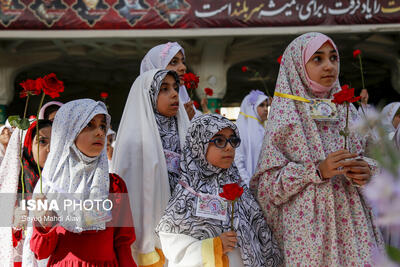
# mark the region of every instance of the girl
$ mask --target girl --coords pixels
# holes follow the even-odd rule
[[[233,163],[236,148],[240,145],[239,132],[234,124],[222,116],[214,115],[202,115],[194,119],[188,131],[181,159],[181,170],[180,181],[175,190],[164,214],[157,228],[165,255],[169,262],[169,266],[229,266],[244,266],[248,267],[277,266],[281,263],[280,253],[277,245],[259,207],[244,182],[241,181],[237,169]],[[230,218],[231,210],[225,210],[225,215],[220,218],[207,218],[197,214],[200,194],[218,196],[223,186],[231,183],[238,183],[244,188],[244,192],[240,198],[234,205],[234,231],[230,230]]]
[[[8,126],[5,125],[0,127],[0,165],[5,155],[8,144],[12,133],[12,128]]]
[[[56,101],[52,101],[47,103],[41,108],[41,109],[39,113],[39,119],[47,119],[51,121],[53,121],[56,113],[58,110],[63,104],[63,103]]]
[[[37,120],[32,124],[27,131],[25,137],[22,159],[23,165],[24,193],[33,193],[33,190],[39,178],[37,163],[39,163],[40,168],[43,168],[45,162],[48,154],[51,135],[51,121],[45,120],[39,120],[39,151],[37,140],[36,128]],[[1,255],[2,261],[7,266],[12,266],[13,261],[15,266],[21,266],[22,258],[22,251],[24,240],[24,233],[22,229],[26,229],[26,219],[22,218],[28,214],[14,205],[15,203],[10,202],[6,209],[14,210],[13,227],[10,232],[10,228],[2,229],[2,234],[0,239],[1,251],[9,251],[9,254]],[[1,176],[6,175],[7,182],[1,183],[1,193],[12,193],[7,196],[15,200],[20,200],[16,193],[22,193],[22,183],[20,177],[20,161],[19,156],[20,152],[19,148],[20,140],[20,130],[17,130],[12,136],[10,142],[9,151],[4,161],[4,165],[1,169]],[[29,194],[25,194],[25,198],[29,198]],[[8,238],[12,233],[12,239]]]
[[[107,157],[110,171],[112,169],[111,165],[112,161],[112,157],[114,148],[114,144],[113,144],[115,139],[116,133],[110,127],[107,132],[107,138],[106,136],[107,141],[106,145],[107,147]]]
[[[362,185],[368,182],[375,168],[374,161],[364,157],[354,158],[363,155],[364,149],[363,141],[353,131],[349,137],[348,150],[344,150],[343,137],[339,133],[346,125],[346,108],[340,105],[336,107],[338,112],[331,112],[332,117],[322,120],[312,118],[308,99],[325,98],[331,99],[333,94],[341,89],[338,81],[339,67],[339,58],[336,46],[330,38],[320,33],[307,33],[295,39],[285,50],[279,72],[275,93],[276,97],[273,102],[257,170],[251,182],[252,188],[256,190],[257,198],[283,250],[287,266],[303,265],[318,266],[368,266],[372,265],[371,250],[382,246],[382,239],[374,222],[371,211],[357,185]],[[351,105],[351,113],[356,113],[355,107]],[[334,109],[334,105],[329,108]]]
[[[392,140],[394,136],[400,122],[400,102],[394,102],[385,106],[382,111],[383,121],[382,119],[382,124],[386,133],[387,133],[389,139]]]
[[[64,104],[57,113],[53,125],[51,146],[47,161],[43,171],[43,191],[48,199],[64,200],[69,198],[66,194],[73,194],[74,201],[99,200],[104,201],[110,198],[109,193],[127,193],[124,181],[117,175],[108,173],[108,168],[105,143],[106,133],[110,123],[110,118],[104,104],[90,99],[81,99]],[[57,210],[59,226],[54,227],[53,222],[44,219],[51,214],[39,211],[35,212],[33,232],[30,242],[25,242],[25,246],[29,246],[37,259],[44,259],[50,257],[47,266],[137,266],[131,257],[130,245],[135,241],[135,235],[131,217],[129,203],[119,204],[114,201],[111,215],[102,205],[95,213],[87,212],[83,209],[74,210],[61,208]],[[38,184],[35,188],[35,193],[41,192]],[[116,225],[115,221],[121,223],[121,215],[124,219],[123,224]],[[71,216],[74,220],[68,220]]]
[[[235,156],[235,162],[243,181],[248,185],[251,178],[255,171],[261,149],[263,139],[265,132],[264,123],[267,119],[268,115],[268,97],[262,92],[258,90],[252,90],[244,99],[242,102],[239,115],[236,124],[240,133],[241,139],[241,146],[238,147]]]
[[[115,172],[127,178],[128,189],[131,193],[131,205],[137,233],[137,240],[133,247],[139,266],[162,266],[164,262],[159,240],[154,230],[161,217],[179,177],[179,164],[181,148],[189,121],[184,108],[178,97],[179,79],[175,72],[163,70],[151,70],[140,75],[133,84],[125,107],[118,132],[112,163]]]
[[[175,71],[178,75],[180,79],[179,97],[184,106],[190,121],[194,117],[196,113],[200,115],[201,113],[197,111],[193,104],[193,102],[188,95],[187,90],[184,84],[183,77],[187,69],[185,61],[185,55],[184,50],[178,43],[174,42],[168,42],[168,43],[156,46],[149,50],[147,54],[144,57],[141,63],[140,72],[141,74],[149,70],[156,69],[165,69]]]

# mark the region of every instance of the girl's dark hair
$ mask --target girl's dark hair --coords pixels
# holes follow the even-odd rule
[[[49,127],[53,126],[52,125],[52,121],[45,119],[42,119],[38,120],[38,127],[39,131],[44,128]],[[36,126],[32,131],[32,140],[36,135]]]
[[[55,105],[51,105],[46,108],[44,114],[44,119],[47,120],[49,119],[49,115],[55,111],[59,111],[57,110],[61,107],[58,105],[57,105],[53,104]]]

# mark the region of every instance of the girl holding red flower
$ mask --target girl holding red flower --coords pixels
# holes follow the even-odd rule
[[[185,76],[187,69],[185,61],[185,53],[183,47],[176,42],[170,42],[156,46],[149,50],[141,62],[140,71],[141,74],[149,70],[156,69],[165,69],[175,71],[178,75],[180,79],[179,97],[184,106],[190,121],[196,114],[199,115],[201,114],[196,108],[192,100],[189,96],[187,89],[192,90],[196,88],[188,88],[185,84],[184,76]],[[198,77],[194,75],[189,73],[195,77],[190,77],[194,82],[197,78],[197,84],[198,82]]]
[[[156,230],[160,238],[163,251],[170,267],[188,266],[243,267],[281,266],[282,260],[280,252],[258,204],[242,180],[234,163],[235,150],[240,144],[240,139],[237,127],[226,118],[216,114],[206,114],[195,118],[191,123],[186,136],[180,164],[180,181],[174,191],[163,216]],[[226,200],[234,202],[229,204]]]
[[[284,52],[275,91],[276,96],[273,102],[257,170],[250,184],[257,194],[257,198],[266,215],[266,219],[271,225],[285,256],[285,265],[290,266],[302,265],[319,266],[373,266],[372,249],[382,247],[382,239],[373,219],[373,215],[358,186],[367,183],[376,169],[376,163],[371,159],[364,157],[365,141],[355,131],[348,134],[348,150],[343,149],[344,141],[340,133],[345,128],[346,120],[346,105],[337,105],[337,111],[331,110],[337,118],[322,120],[311,116],[310,101],[319,98],[330,99],[324,102],[333,105],[330,101],[335,93],[340,92],[340,86],[338,81],[339,67],[338,51],[333,41],[328,37],[319,33],[307,33],[295,39]],[[356,113],[354,106],[349,103],[349,113]]]

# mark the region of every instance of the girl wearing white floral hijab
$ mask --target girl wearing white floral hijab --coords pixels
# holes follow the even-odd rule
[[[158,45],[149,50],[142,60],[140,68],[140,72],[141,74],[149,70],[156,69],[165,69],[175,71],[179,76],[180,80],[179,97],[183,103],[190,121],[195,115],[202,115],[195,107],[192,103],[182,79],[184,74],[186,73],[185,54],[184,49],[176,42],[169,42],[165,44]]]
[[[216,114],[207,114],[195,118],[192,122],[186,137],[181,159],[181,170],[180,181],[172,195],[165,212],[157,228],[170,267],[177,267],[212,266],[221,267],[228,263],[232,267],[254,267],[279,266],[282,261],[279,249],[265,220],[258,204],[243,181],[242,181],[233,161],[235,149],[240,143],[239,133],[236,126],[226,118]],[[222,186],[237,182],[245,191],[234,205],[233,232],[231,228],[230,214],[232,210],[230,204],[226,213],[219,218],[210,218],[198,214],[200,194],[218,196],[222,191]]]
[[[250,183],[281,247],[285,256],[285,265],[290,266],[302,265],[319,266],[365,266],[372,265],[372,249],[382,247],[382,238],[374,222],[372,213],[358,185],[363,185],[370,179],[376,166],[373,160],[364,157],[365,142],[356,133],[350,132],[348,150],[344,150],[344,138],[339,133],[346,125],[346,108],[342,105],[337,106],[338,119],[326,120],[313,119],[309,105],[303,99],[330,98],[341,89],[337,78],[339,73],[339,63],[338,50],[330,38],[320,33],[306,33],[295,39],[285,50],[280,68],[275,91],[275,98],[272,104],[257,170]],[[350,113],[356,113],[355,107],[351,105]]]
[[[54,215],[34,213],[36,221],[34,227],[28,227],[28,236],[24,243],[23,262],[24,266],[29,266],[31,249],[37,259],[45,259],[49,257],[48,266],[62,266],[67,263],[74,265],[101,266],[136,266],[130,252],[130,246],[135,239],[129,205],[123,213],[128,222],[121,227],[113,227],[111,221],[117,211],[115,202],[111,210],[101,204],[96,209],[78,208],[74,209],[75,205],[67,206],[63,200],[67,200],[83,203],[88,200],[93,203],[99,202],[104,203],[110,199],[109,193],[126,193],[126,187],[122,179],[116,175],[109,173],[105,146],[106,134],[110,124],[110,117],[104,104],[90,99],[81,99],[66,103],[57,112],[52,128],[50,150],[43,171],[43,192],[48,200],[57,200],[59,207],[56,211],[58,226],[54,227],[54,223],[43,218]],[[34,193],[39,195],[42,186],[37,182]],[[91,249],[86,248],[88,240],[91,240]],[[116,216],[114,221],[121,217]]]
[[[238,168],[242,180],[248,185],[255,171],[262,145],[262,141],[265,133],[264,123],[267,118],[268,112],[268,97],[262,92],[258,90],[252,90],[243,100],[240,108],[240,112],[236,124],[240,133],[241,139],[241,145],[236,149],[235,160],[236,165]]]
[[[163,266],[164,260],[159,240],[154,230],[161,217],[179,177],[179,160],[184,137],[189,124],[189,120],[182,103],[179,99],[177,90],[178,90],[179,79],[175,72],[153,69],[142,74],[136,79],[131,88],[124,110],[118,131],[112,162],[113,171],[126,178],[135,225],[137,239],[133,246],[135,256],[140,266]]]

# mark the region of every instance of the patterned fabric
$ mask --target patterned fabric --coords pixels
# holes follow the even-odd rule
[[[311,117],[309,107],[306,103],[285,98],[276,97],[273,101],[257,170],[251,182],[252,187],[271,227],[284,253],[286,266],[293,266],[307,264],[313,266],[367,266],[372,263],[371,250],[382,245],[382,239],[374,222],[372,213],[359,188],[351,185],[342,174],[329,179],[321,179],[316,172],[319,162],[325,159],[328,154],[343,148],[344,138],[338,133],[345,127],[345,107],[338,106],[339,121],[314,121]],[[276,92],[295,95],[307,98],[315,98],[307,85],[302,53],[307,43],[321,33],[307,33],[295,39],[286,49],[283,55],[276,86]],[[349,151],[360,155],[364,154],[364,142],[356,133],[351,132],[349,138]],[[329,98],[341,89],[338,80],[330,93]],[[351,113],[358,112],[351,105]],[[370,162],[370,168],[375,167]]]
[[[248,267],[267,266],[275,266],[280,264],[281,259],[279,250],[266,223],[261,210],[245,184],[241,180],[237,169],[234,164],[229,169],[224,169],[213,166],[205,159],[209,141],[216,133],[225,128],[231,128],[238,137],[239,133],[236,126],[226,118],[215,114],[206,114],[194,119],[187,133],[181,159],[181,174],[180,179],[187,184],[198,193],[211,194],[216,195],[221,192],[223,185],[230,183],[238,183],[246,189],[240,199],[235,203],[234,224],[238,237],[238,241],[244,265]],[[200,240],[216,237],[223,233],[230,230],[230,220],[222,221],[197,217],[195,213],[196,207],[196,196],[191,193],[180,184],[177,184],[164,214],[156,230],[160,232],[188,235]],[[227,214],[231,214],[230,209]]]
[[[160,71],[155,75],[149,92],[153,108],[154,113],[160,136],[162,144],[167,161],[168,174],[170,187],[172,193],[178,181],[179,177],[175,170],[170,163],[179,159],[181,151],[178,130],[177,120],[176,116],[172,117],[168,117],[164,116],[158,112],[157,107],[157,101],[161,85],[163,80],[167,74],[172,75],[175,79],[177,84],[179,85],[179,78],[175,72],[169,71],[163,70],[165,71]],[[178,154],[174,158],[178,158],[170,160],[173,153]]]
[[[36,127],[37,121],[34,121],[30,126],[26,133],[24,141],[23,152],[23,156],[22,161],[23,159],[24,177],[24,192],[29,193],[33,193],[34,188],[39,178],[38,168],[36,163],[33,158],[32,149],[33,139],[36,135]],[[47,127],[51,127],[51,121],[45,120],[39,120],[39,132],[43,128]],[[22,193],[22,185],[21,180],[19,180],[18,187],[18,193]]]

